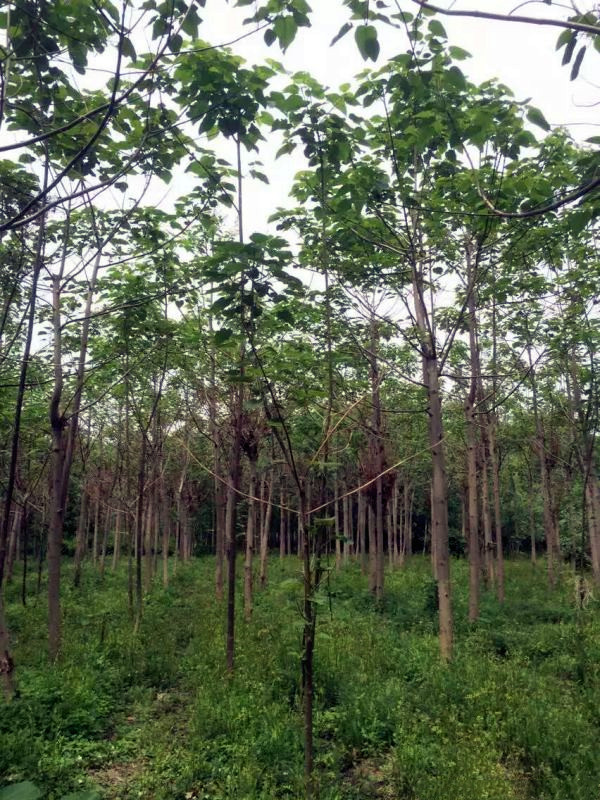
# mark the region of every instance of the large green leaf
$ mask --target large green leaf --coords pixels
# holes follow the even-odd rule
[[[527,119],[532,123],[536,125],[546,131],[550,131],[550,126],[543,114],[539,109],[535,107],[530,107],[527,112]]]
[[[0,800],[37,800],[42,797],[42,793],[35,784],[29,781],[22,782],[3,787],[0,791]]]
[[[355,35],[355,39],[360,52],[364,60],[370,59],[376,61],[379,54],[380,50],[376,28],[371,25],[361,25],[356,28]]]

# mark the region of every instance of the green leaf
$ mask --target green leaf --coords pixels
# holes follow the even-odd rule
[[[444,27],[440,21],[436,19],[432,19],[429,24],[429,30],[432,35],[441,38],[446,39],[447,35]]]
[[[129,58],[134,62],[137,58],[136,51],[130,39],[124,36],[122,43],[122,53],[124,56]]]
[[[330,46],[332,46],[338,41],[342,38],[352,29],[353,25],[351,22],[346,22],[340,29],[330,42]]]
[[[587,210],[582,210],[571,213],[567,219],[569,230],[573,235],[577,235],[583,231],[591,220],[592,214],[592,209]]]
[[[568,29],[564,29],[566,30],[562,31],[557,40],[556,46],[556,50],[557,50],[566,45],[570,41],[572,37],[576,35],[575,32]]]
[[[564,66],[569,63],[572,57],[576,43],[577,39],[577,34],[573,31],[568,39],[567,44],[565,51],[563,55],[562,64]]]
[[[464,60],[471,57],[471,54],[466,50],[457,46],[449,46],[449,53],[452,58],[458,60]]]
[[[294,322],[294,317],[290,310],[286,308],[282,308],[284,309],[279,309],[275,312],[277,317],[282,321],[288,323],[293,326]]]
[[[215,332],[214,337],[214,344],[217,346],[221,346],[230,339],[233,334],[232,330],[227,328],[223,328]]]
[[[371,25],[361,25],[356,28],[355,35],[356,42],[363,60],[371,59],[373,61],[377,60],[380,50],[376,28]]]
[[[277,17],[274,23],[274,31],[279,41],[281,47],[284,52],[287,49],[294,39],[297,32],[298,25],[293,16],[288,15]]]
[[[465,89],[467,84],[465,77],[462,71],[456,66],[451,66],[446,73],[446,77],[449,83],[455,88],[459,90]]]
[[[574,63],[571,71],[570,78],[571,81],[575,80],[578,76],[581,65],[587,48],[584,45],[578,52]]]
[[[0,789],[0,800],[37,800],[42,797],[42,793],[35,784],[29,781],[25,781],[19,783],[13,784]]]
[[[250,175],[254,178],[261,181],[266,184],[270,184],[268,178],[264,173],[257,170],[251,169],[250,171]]]
[[[535,107],[530,107],[527,112],[527,119],[533,124],[541,128],[546,131],[550,131],[550,126],[543,114],[539,109]]]
[[[71,793],[61,798],[61,800],[101,800],[101,796],[99,792],[95,790],[84,790]]]
[[[170,37],[169,44],[169,48],[172,53],[178,53],[180,50],[183,43],[182,37],[178,34],[175,34]]]

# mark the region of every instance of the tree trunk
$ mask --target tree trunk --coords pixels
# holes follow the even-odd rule
[[[113,572],[116,571],[120,558],[121,542],[121,509],[117,508],[115,516],[115,527],[113,547],[113,551],[112,568]]]
[[[500,604],[505,602],[504,553],[503,546],[501,512],[500,501],[500,479],[498,458],[496,448],[496,442],[495,423],[493,419],[488,418],[487,427],[489,450],[490,465],[492,476],[492,487],[494,511],[494,524],[495,534],[496,556],[497,598]]]
[[[551,588],[555,587],[556,581],[555,566],[556,556],[554,545],[555,537],[550,486],[546,452],[546,443],[544,429],[539,409],[537,391],[537,387],[531,354],[531,347],[527,346],[530,368],[529,373],[533,399],[533,408],[536,432],[535,447],[538,456],[540,473],[540,478],[543,509],[544,531],[545,535],[547,555],[548,581]]]
[[[283,508],[285,501],[283,486],[281,486],[279,496],[280,503],[279,520],[279,540],[280,560],[283,560],[286,554],[286,536],[285,513]]]
[[[447,480],[443,442],[444,436],[443,431],[441,399],[440,395],[437,358],[426,358],[427,393],[429,410],[429,437],[432,461],[432,544],[435,543],[435,570],[438,590],[440,654],[446,662],[452,658],[453,633],[450,578],[447,489]]]
[[[253,609],[253,564],[254,542],[254,534],[256,522],[256,502],[254,499],[257,489],[257,467],[255,459],[250,459],[250,477],[248,494],[250,495],[248,502],[248,513],[246,531],[246,544],[244,568],[244,612],[246,621],[250,621]],[[282,539],[280,529],[280,541]]]
[[[335,564],[336,572],[340,570],[342,561],[341,540],[340,517],[339,508],[338,485],[337,474],[334,478],[334,498],[333,502],[334,510],[334,525],[335,547]]]
[[[3,690],[6,700],[10,700],[14,693],[14,685],[13,676],[14,664],[10,652],[10,645],[8,631],[5,619],[3,594],[0,589],[0,673]]]
[[[102,540],[100,562],[100,566],[99,570],[102,578],[104,575],[106,558],[111,522],[111,513],[109,508],[106,508],[104,516],[103,535]]]
[[[492,527],[490,503],[488,462],[485,437],[480,441],[481,455],[481,476],[482,514],[484,533],[484,558],[485,578],[488,585],[495,587],[495,581],[494,544],[492,537]]]
[[[366,574],[367,570],[366,533],[366,508],[365,495],[363,491],[359,491],[358,496],[358,519],[357,523],[358,527],[358,539],[362,574]]]
[[[272,513],[273,478],[272,474],[268,474],[265,478],[266,499],[267,503],[264,509],[264,513],[261,526],[260,547],[260,569],[259,578],[261,588],[265,588],[267,584],[267,571],[268,549],[269,537],[271,525]]]
[[[241,473],[241,455],[243,412],[243,390],[240,385],[236,390],[236,395],[234,411],[234,430],[230,453],[229,484],[227,488],[227,497],[225,521],[225,539],[227,562],[227,622],[226,645],[226,667],[229,675],[233,675],[234,663],[235,633],[235,597],[236,557],[237,552],[236,539],[236,527],[237,493],[239,489]]]

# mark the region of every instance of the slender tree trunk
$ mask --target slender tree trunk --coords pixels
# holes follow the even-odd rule
[[[352,514],[352,509],[351,496],[346,495],[343,499],[343,533],[344,537],[343,546],[343,558],[344,564],[347,564],[353,545]]]
[[[135,616],[134,631],[136,634],[141,623],[143,594],[142,573],[143,538],[144,530],[144,501],[146,477],[146,456],[147,448],[146,435],[142,432],[141,442],[140,459],[138,469],[137,489],[138,493],[136,505],[135,530]]]
[[[98,558],[98,541],[99,527],[100,505],[100,499],[98,491],[95,496],[94,509],[93,541],[92,552],[92,563],[95,568]]]
[[[268,546],[272,515],[273,478],[272,474],[268,474],[265,479],[266,498],[267,502],[264,512],[261,529],[260,544],[260,569],[259,578],[261,588],[265,588],[267,583],[267,572]]]
[[[243,389],[241,385],[236,388],[235,398],[233,436],[230,454],[229,484],[227,488],[227,499],[225,523],[225,538],[227,562],[227,622],[226,645],[226,667],[229,675],[233,675],[234,663],[235,635],[235,600],[236,556],[237,552],[236,539],[236,529],[237,493],[239,489],[241,474],[241,455],[243,412]]]
[[[367,522],[366,515],[366,508],[365,495],[363,491],[358,492],[358,536],[360,556],[361,566],[361,572],[366,575],[367,569],[366,533],[366,526]]]
[[[487,428],[489,451],[490,465],[492,477],[492,487],[494,511],[494,520],[496,555],[497,598],[500,603],[504,603],[505,597],[504,554],[503,546],[501,512],[500,499],[500,479],[498,457],[496,447],[496,442],[495,423],[492,419],[488,419]]]
[[[482,514],[484,533],[484,557],[485,574],[486,580],[490,586],[495,587],[495,581],[494,545],[492,537],[492,525],[490,503],[488,462],[485,438],[480,441],[481,455],[481,476]]]
[[[103,533],[101,549],[100,564],[99,572],[102,577],[104,576],[109,534],[110,533],[112,517],[110,509],[106,508],[104,516]]]
[[[120,558],[121,542],[121,509],[117,508],[115,516],[115,527],[113,548],[112,571],[116,571]]]
[[[285,505],[285,499],[283,486],[281,486],[279,496],[280,503],[279,520],[279,538],[280,560],[283,560],[286,554],[286,520],[283,506]]]
[[[171,524],[169,504],[169,495],[166,489],[164,471],[164,464],[161,470],[160,512],[162,532],[162,543],[161,547],[162,561],[162,571],[163,587],[167,589],[169,581],[169,568],[168,563],[170,542]]]
[[[533,398],[533,407],[536,432],[535,448],[538,456],[540,473],[540,478],[543,509],[544,528],[547,556],[548,581],[551,588],[555,587],[556,581],[555,565],[556,557],[554,546],[555,537],[549,477],[547,461],[545,434],[538,404],[537,387],[531,354],[531,348],[529,345],[528,353],[530,368],[530,380]]]
[[[257,467],[255,459],[249,459],[250,472],[248,510],[246,533],[246,544],[244,568],[244,612],[246,621],[250,621],[253,610],[253,564],[254,542],[254,534],[256,523],[256,502],[254,499],[257,489]]]
[[[367,513],[368,525],[368,537],[369,569],[369,588],[372,593],[376,595],[377,577],[376,546],[376,514],[374,509],[370,502],[367,503],[368,509]]]
[[[342,561],[341,542],[340,519],[339,508],[338,485],[337,474],[334,478],[334,498],[333,502],[334,510],[334,525],[335,547],[335,567],[338,572],[340,570]]]
[[[9,636],[5,618],[3,593],[0,589],[0,674],[4,695],[7,700],[11,699],[14,693],[14,685],[13,676],[14,664],[11,656]]]
[[[469,566],[469,607],[468,616],[470,622],[474,622],[479,616],[480,572],[479,553],[478,512],[477,453],[477,431],[474,410],[474,385],[472,380],[471,389],[465,403],[465,413],[467,428],[467,509],[468,548]]]
[[[63,385],[62,354],[62,329],[61,322],[60,289],[62,274],[62,267],[60,273],[53,276],[52,287],[53,330],[54,348],[53,357],[54,383],[49,412],[52,436],[51,473],[51,513],[48,537],[48,643],[50,660],[54,661],[58,656],[61,643],[61,619],[60,596],[61,556],[66,497],[66,493],[63,481],[63,474],[65,463],[65,450],[66,444],[64,434],[65,420],[60,410]],[[65,233],[65,249],[67,235]]]
[[[23,507],[16,507],[13,516],[8,546],[6,573],[6,580],[11,582],[13,575],[13,570],[16,554],[18,550],[18,541],[23,522]]]
[[[429,406],[429,437],[432,461],[432,543],[435,543],[435,552],[436,578],[438,586],[439,620],[440,654],[446,662],[452,658],[453,632],[451,597],[448,529],[447,481],[443,441],[444,437],[443,430],[441,402],[437,362],[436,358],[429,358],[426,365],[428,402]]]

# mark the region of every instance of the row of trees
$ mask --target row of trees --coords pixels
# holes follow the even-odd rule
[[[255,578],[265,586],[269,547],[303,558],[303,676],[307,777],[312,771],[312,666],[318,593],[327,553],[337,565],[359,557],[378,602],[384,597],[385,563],[400,565],[416,546],[431,552],[438,593],[441,655],[452,658],[451,551],[468,554],[470,565],[469,619],[476,621],[483,581],[504,599],[503,558],[510,550],[545,548],[550,586],[565,556],[600,583],[600,499],[595,442],[597,426],[598,149],[577,145],[564,130],[550,131],[543,114],[494,81],[474,86],[460,68],[468,54],[447,42],[444,27],[424,2],[386,14],[385,3],[346,2],[352,16],[336,39],[352,29],[363,58],[378,58],[377,23],[401,28],[408,50],[334,92],[304,72],[290,75],[276,62],[250,68],[229,50],[198,40],[199,3],[68,5],[32,2],[2,12],[1,122],[7,129],[0,168],[2,180],[0,370],[3,496],[0,535],[0,590],[22,556],[23,582],[32,556],[47,567],[49,657],[58,658],[61,641],[61,563],[72,554],[77,585],[85,557],[103,570],[128,557],[127,593],[136,630],[141,621],[144,595],[160,568],[165,585],[178,560],[214,550],[216,596],[227,594],[227,669],[234,670],[236,553],[244,549],[244,607],[250,619]],[[281,136],[280,158],[305,158],[290,193],[296,207],[281,208],[273,218],[278,234],[244,231],[244,209],[252,200],[252,181],[268,181],[255,155],[265,137]],[[253,28],[285,49],[311,15],[304,0],[254,7]],[[157,179],[168,181],[184,169],[196,176],[196,188],[168,210],[151,206]],[[593,13],[561,21],[567,63],[582,36],[599,41]],[[107,86],[79,89],[74,72],[93,82],[88,59],[105,50],[115,59]],[[0,594],[0,672],[10,695],[14,670]],[[137,56],[135,28],[149,25],[156,47],[152,54]],[[218,137],[233,155],[230,164],[208,147]]]

